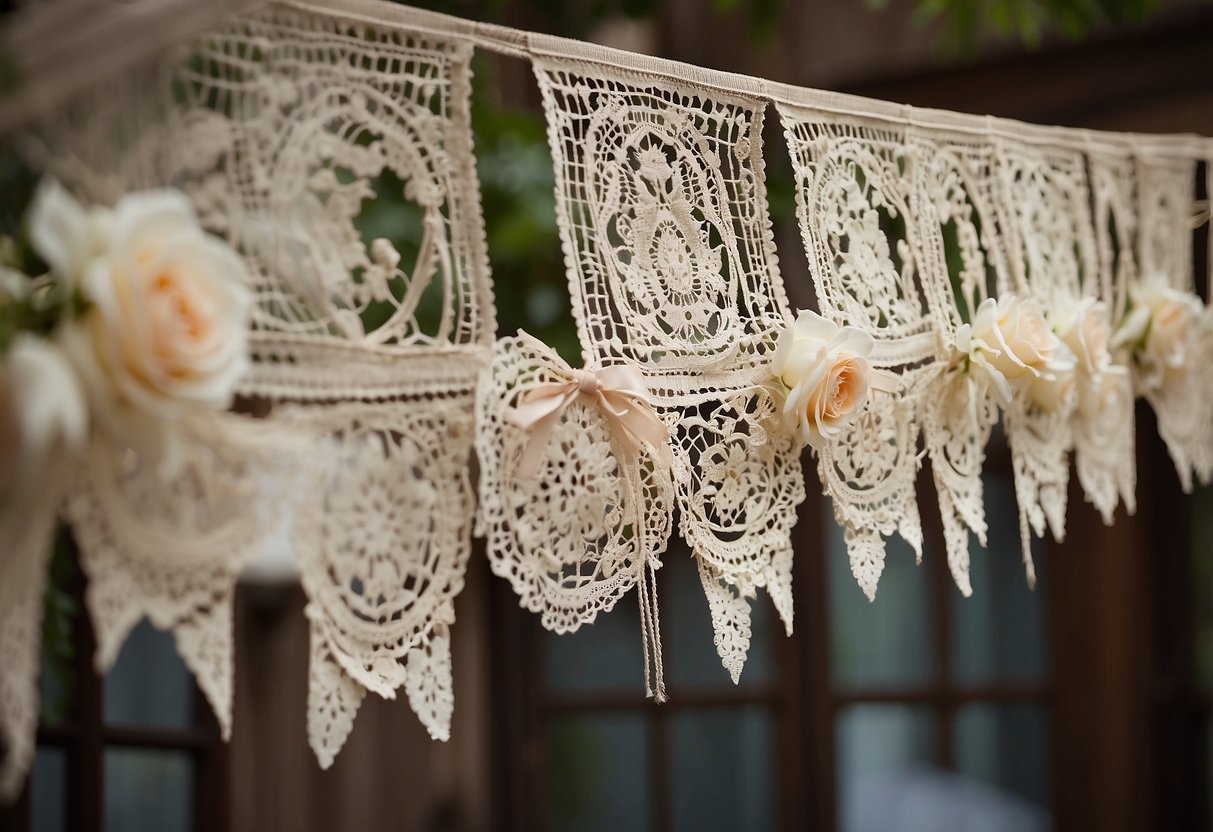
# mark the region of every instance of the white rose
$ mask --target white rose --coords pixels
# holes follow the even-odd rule
[[[32,247],[50,268],[51,272],[70,289],[75,287],[79,278],[94,260],[107,248],[111,235],[112,212],[101,208],[85,208],[54,180],[46,180],[40,184],[30,207],[29,220],[29,236]]]
[[[30,280],[28,276],[16,270],[0,264],[0,305],[16,302],[20,302],[26,299],[29,294]]]
[[[74,451],[83,445],[88,433],[88,414],[84,395],[74,371],[66,356],[53,344],[28,333],[16,335],[0,368],[0,498],[7,494],[12,487],[27,489],[37,482],[49,454],[57,450]]]
[[[37,236],[43,258],[77,266],[84,264],[77,283],[90,305],[84,315],[60,327],[60,340],[78,368],[99,422],[137,448],[171,437],[148,434],[172,433],[171,421],[201,409],[223,409],[230,405],[236,383],[246,369],[251,296],[243,262],[226,244],[202,230],[187,200],[180,193],[163,191],[129,195],[118,202],[107,220],[93,225],[108,228],[109,238],[100,252],[85,253],[95,241],[90,235],[58,234],[58,229],[78,227],[48,211],[42,218],[47,224]],[[56,197],[57,210],[66,214],[80,211],[63,195]]]
[[[1059,370],[1031,378],[1026,387],[1027,394],[1036,407],[1048,413],[1071,410],[1077,402],[1077,378],[1074,370]]]
[[[1001,298],[988,298],[980,304],[971,322],[960,326],[956,336],[956,350],[968,357],[971,367],[982,373],[1006,405],[1010,400],[1014,386],[1024,388],[1036,379],[1055,380],[1075,367],[1074,355],[1049,326],[1039,303],[1032,299],[1020,299],[1011,294]]]
[[[1132,305],[1129,313],[1118,329],[1113,343],[1129,350],[1139,372],[1139,386],[1145,391],[1157,389],[1169,378],[1174,379],[1182,377],[1189,361],[1195,359],[1200,318],[1204,311],[1200,300],[1193,294],[1175,289],[1158,281],[1151,281],[1131,289],[1130,294]]]
[[[870,388],[889,389],[888,374],[873,370],[867,359],[875,344],[871,336],[853,327],[838,325],[811,311],[803,310],[798,313],[795,323],[780,334],[771,370],[787,390],[783,412],[785,422],[799,432],[801,440],[817,448],[840,435],[860,415],[867,403]]]

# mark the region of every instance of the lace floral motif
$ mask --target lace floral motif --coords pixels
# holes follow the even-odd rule
[[[756,99],[607,72],[596,66],[544,58],[535,62],[548,120],[549,138],[557,172],[558,215],[583,352],[590,364],[632,362],[646,374],[654,404],[672,430],[680,530],[698,557],[722,660],[734,679],[738,678],[749,643],[749,602],[758,587],[766,587],[790,628],[790,530],[804,495],[798,445],[765,423],[774,406],[763,389],[775,333],[785,325],[787,306],[779,280],[769,219],[766,214],[761,143],[763,105]]]
[[[345,739],[362,696],[352,696],[342,676],[388,699],[403,685],[412,705],[433,738],[447,740],[452,702],[448,626],[454,622],[453,599],[462,588],[470,549],[471,487],[467,472],[472,441],[471,391],[462,395],[427,401],[404,401],[388,405],[356,402],[279,410],[278,418],[285,424],[303,424],[312,432],[330,434],[334,457],[317,505],[298,509],[293,535],[312,624],[312,659],[334,667],[312,667],[309,695],[309,736],[318,757],[326,768]]]
[[[988,441],[999,414],[992,392],[973,377],[964,373],[959,364],[941,368],[939,374],[927,384],[923,402],[923,429],[940,507],[949,568],[958,587],[966,597],[973,591],[969,577],[969,531],[974,534],[982,546],[986,545],[987,525],[984,511],[982,473]]]
[[[749,601],[755,597],[757,588],[766,588],[789,634],[793,626],[790,530],[796,519],[796,507],[805,497],[798,442],[777,420],[776,403],[765,388],[753,392],[740,394],[710,410],[708,405],[684,415],[677,425],[674,444],[681,533],[698,557],[700,573],[712,612],[716,645],[725,668],[737,683],[748,651],[750,627]]]

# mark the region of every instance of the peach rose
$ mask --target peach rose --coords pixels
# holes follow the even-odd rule
[[[1023,388],[1042,378],[1047,382],[1057,380],[1060,374],[1072,371],[1075,365],[1074,355],[1054,332],[1045,318],[1040,304],[1033,299],[1021,299],[1012,294],[999,298],[988,298],[980,304],[971,323],[962,325],[956,335],[956,349],[968,358],[970,367],[983,374],[1004,404],[1010,403],[1013,387]]]
[[[173,191],[154,191],[125,196],[104,219],[90,216],[64,192],[51,188],[40,195],[41,210],[35,212],[31,238],[58,278],[78,287],[90,305],[84,313],[60,327],[59,340],[78,369],[98,421],[134,446],[145,448],[159,427],[200,409],[224,409],[230,405],[236,384],[246,368],[251,295],[243,262],[226,244],[202,230],[185,196]]]
[[[802,441],[817,448],[836,438],[860,415],[867,403],[871,387],[882,389],[888,375],[873,370],[867,359],[875,345],[871,335],[849,326],[841,327],[811,311],[801,310],[793,325],[781,332],[771,368],[787,391],[783,411],[785,422],[798,431]]]

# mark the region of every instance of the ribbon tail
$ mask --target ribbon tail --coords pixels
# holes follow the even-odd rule
[[[522,393],[518,404],[506,410],[505,421],[528,432],[528,437],[515,471],[516,477],[525,478],[532,476],[537,472],[542,462],[544,453],[556,425],[565,408],[577,395],[577,389],[566,384],[550,384],[535,387]]]
[[[539,421],[530,424],[528,437],[515,469],[515,478],[520,479],[526,479],[536,475],[542,463],[545,451],[549,443],[562,409],[554,411]]]
[[[673,465],[673,455],[669,443],[669,430],[647,402],[627,396],[621,406],[613,407],[608,394],[599,405],[621,429],[617,431],[622,442],[631,454],[638,457],[644,443],[649,446],[654,460],[663,470],[668,470]]]
[[[632,500],[636,547],[645,560],[641,565],[637,586],[641,622],[644,675],[646,697],[652,698],[657,705],[667,701],[664,679],[659,616],[657,608],[656,571],[648,556],[647,531],[643,509],[644,493],[638,478],[638,469],[630,464],[626,469],[625,477]]]

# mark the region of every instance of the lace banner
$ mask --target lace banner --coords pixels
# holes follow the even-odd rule
[[[1213,160],[1213,141],[1197,137],[1094,133],[911,108],[762,81],[366,0],[245,4],[187,19],[134,55],[104,42],[105,16],[82,16],[74,41],[98,73],[38,63],[49,26],[30,8],[16,55],[41,70],[37,91],[0,107],[0,126],[24,123],[16,138],[29,161],[87,203],[110,206],[135,190],[166,186],[186,195],[202,226],[236,252],[253,283],[248,368],[239,381],[241,412],[182,422],[173,466],[108,433],[94,429],[76,468],[52,467],[29,493],[1,492],[7,554],[0,562],[0,737],[6,750],[0,794],[17,790],[33,755],[40,600],[55,513],[61,510],[78,538],[102,671],[141,616],[169,631],[228,735],[231,728],[233,591],[241,570],[285,523],[299,567],[311,633],[307,735],[322,767],[340,751],[367,690],[392,699],[401,688],[433,738],[447,739],[453,705],[450,636],[475,529],[486,538],[489,563],[551,631],[572,632],[638,591],[648,692],[664,698],[656,583],[675,517],[697,565],[724,669],[738,682],[749,649],[751,604],[763,588],[792,632],[792,526],[806,493],[801,453],[809,443],[861,589],[875,598],[890,534],[924,555],[916,482],[929,459],[952,577],[968,596],[970,537],[986,544],[982,478],[987,446],[1000,421],[1011,451],[1025,567],[1033,581],[1032,536],[1064,537],[1071,455],[1084,496],[1110,524],[1119,504],[1134,512],[1134,399],[1148,399],[1185,490],[1213,475],[1213,314],[1196,296],[1192,229],[1208,219],[1195,197],[1198,166]],[[584,368],[574,368],[525,332],[498,339],[470,127],[471,57],[477,47],[531,60],[542,98],[555,174],[558,222]],[[769,105],[779,114],[793,167],[800,229],[819,311],[794,314],[785,295],[767,206],[762,132]],[[419,233],[366,234],[379,194],[406,199]]]

